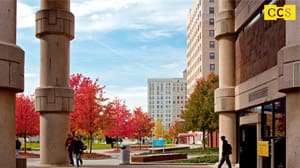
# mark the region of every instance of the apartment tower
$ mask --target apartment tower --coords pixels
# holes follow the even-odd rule
[[[180,113],[184,108],[186,99],[187,91],[187,82],[185,74],[183,78],[156,78],[148,79],[148,110],[154,122],[159,118],[162,119],[164,128],[167,129],[170,123],[180,118]]]
[[[193,90],[193,88],[196,83],[197,79],[207,77],[209,73],[213,72],[218,75],[218,47],[215,39],[214,38],[215,34],[214,32],[215,18],[215,14],[217,10],[217,0],[195,0],[193,7],[189,11],[187,22],[187,89],[189,95]]]

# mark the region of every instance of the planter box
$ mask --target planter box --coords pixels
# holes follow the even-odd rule
[[[183,150],[190,149],[190,147],[188,146],[184,146],[186,147],[173,147],[163,148],[165,149],[161,148],[149,148],[149,152],[154,153],[163,152],[163,150],[166,151]]]
[[[157,154],[155,155],[148,155],[132,156],[131,158],[131,162],[152,162],[159,161],[174,160],[183,159],[187,159],[187,154]]]

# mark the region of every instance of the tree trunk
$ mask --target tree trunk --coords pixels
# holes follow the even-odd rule
[[[142,141],[142,137],[139,138],[140,142],[140,149],[141,151]]]
[[[206,132],[204,128],[203,130],[203,148],[206,149],[206,143],[205,136],[205,132]]]
[[[116,146],[117,144],[116,149],[118,150],[119,149],[118,140],[119,142],[119,137],[117,135],[116,142]]]
[[[90,136],[89,141],[90,152],[89,152],[91,155],[92,151],[92,144],[93,138],[91,133],[89,133],[89,138]]]
[[[24,148],[25,146],[24,153],[26,154],[27,149],[25,148],[27,148],[26,143],[26,133],[24,133]]]

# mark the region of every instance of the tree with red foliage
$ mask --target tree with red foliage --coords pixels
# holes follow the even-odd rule
[[[88,134],[90,153],[92,152],[92,146],[93,138],[95,134],[101,131],[101,127],[103,124],[101,118],[99,114],[103,109],[104,105],[103,104],[107,99],[103,97],[104,87],[98,84],[99,80],[97,79],[94,81],[91,79],[80,74],[71,75],[70,81],[70,85],[74,90],[74,99],[75,111],[71,115],[71,128],[72,132],[80,131],[84,132]]]
[[[137,107],[139,108],[135,108],[133,112],[134,112],[134,116],[133,120],[134,126],[136,129],[135,134],[134,132],[134,137],[139,139],[140,143],[140,150],[141,148],[142,138],[146,136],[150,136],[151,135],[151,131],[154,126],[154,124],[151,117],[146,113],[142,111],[141,107]]]
[[[105,121],[104,135],[107,136],[111,137],[115,137],[117,141],[117,149],[118,147],[118,143],[119,137],[132,137],[134,134],[136,128],[135,128],[132,116],[130,112],[125,104],[125,102],[116,98],[116,99],[111,102],[108,103],[104,112],[102,116],[104,121]]]
[[[34,98],[33,100],[32,96],[26,96],[23,94],[18,94],[16,97],[16,132],[18,136],[22,136],[24,138],[25,146],[25,154],[26,152],[26,140],[27,136],[38,135],[39,133],[39,113],[37,113],[35,112],[34,103]]]

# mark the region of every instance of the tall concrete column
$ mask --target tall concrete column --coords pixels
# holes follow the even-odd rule
[[[236,152],[236,114],[234,110],[235,82],[235,41],[234,18],[234,9],[235,1],[231,0],[219,0],[219,9],[218,13],[216,17],[216,40],[218,41],[219,49],[219,88],[215,92],[215,111],[219,113],[219,136],[225,136],[229,143],[232,144],[232,153],[231,158],[232,164],[237,162],[236,158],[237,153]],[[222,147],[222,143],[220,143],[220,157],[221,155]]]
[[[286,93],[286,167],[300,167],[300,144],[298,143],[300,138],[299,132],[300,122],[299,123],[300,117],[300,11],[300,0],[286,0],[286,4],[295,4],[297,13],[296,20],[294,21],[286,21],[286,46],[281,49],[278,53],[279,79],[279,91]]]
[[[0,136],[1,134],[0,143],[1,149],[0,156],[1,160],[0,163],[0,167],[16,168],[15,145],[15,138],[16,134],[15,121],[15,105],[16,93],[23,91],[24,85],[24,51],[16,45],[16,0],[2,0],[0,7],[0,80]]]
[[[42,165],[63,165],[67,164],[67,152],[65,148],[65,142],[69,128],[69,114],[73,109],[73,91],[69,86],[69,58],[70,42],[74,37],[74,16],[70,11],[70,0],[41,0],[41,10],[36,13],[36,37],[40,39],[40,72],[40,87],[36,89],[35,93],[36,97],[36,111],[40,112],[40,156]]]

